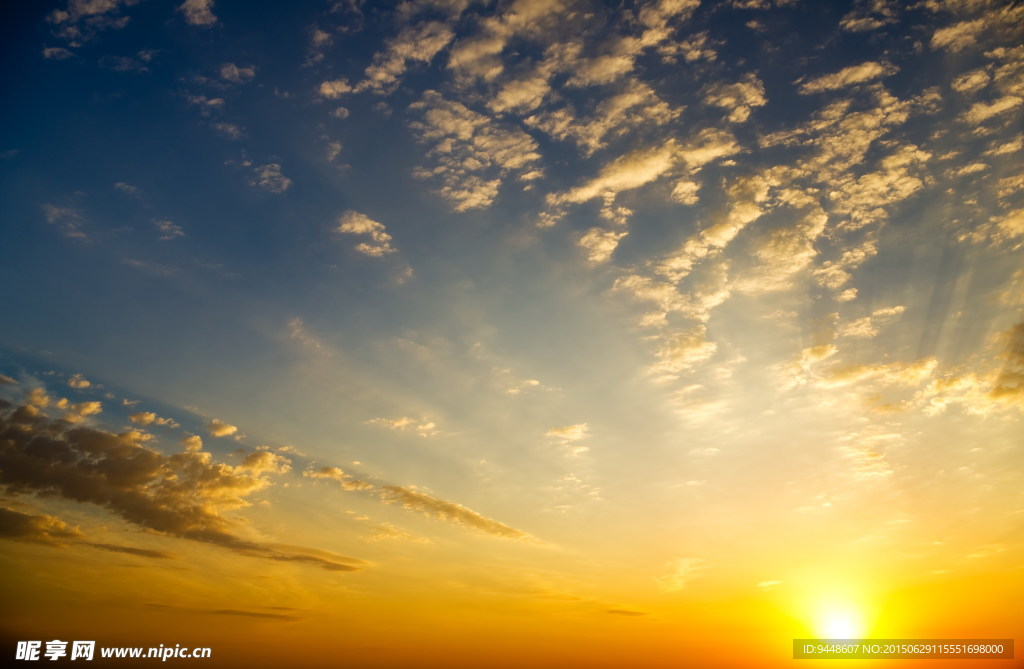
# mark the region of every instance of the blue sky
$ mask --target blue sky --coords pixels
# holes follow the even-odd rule
[[[494,572],[509,590],[541,580],[574,602],[666,618],[666,598],[776,592],[794,607],[811,574],[827,573],[846,556],[899,555],[863,578],[892,588],[918,573],[938,579],[1008,565],[1020,556],[1024,205],[1024,55],[1021,6],[995,0],[807,2],[796,0],[664,0],[648,3],[436,0],[416,3],[73,0],[22,5],[8,30],[5,123],[0,133],[0,279],[7,288],[0,328],[0,391],[11,426],[25,420],[80,455],[78,427],[132,442],[172,469],[174,454],[247,481],[229,501],[202,488],[200,527],[158,525],[99,495],[84,500],[5,461],[9,546],[81,546],[113,518],[126,525],[104,544],[133,546],[132,531],[144,530],[151,550],[183,555],[211,542],[245,564],[283,543],[355,558],[370,598],[403,579],[427,579],[442,598],[441,564],[462,565],[468,590],[490,594]],[[274,569],[312,570],[283,551]],[[132,492],[155,500],[164,484],[154,479]],[[803,548],[800,537],[829,538],[834,548]]]

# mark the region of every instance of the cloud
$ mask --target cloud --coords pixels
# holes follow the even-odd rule
[[[354,248],[359,252],[372,257],[379,257],[396,251],[391,245],[392,236],[386,232],[383,224],[370,218],[364,214],[351,210],[344,213],[339,219],[338,232],[343,234],[360,235],[370,238],[368,242],[361,242]]]
[[[1020,408],[1024,408],[1024,322],[1016,324],[1000,334],[999,338],[1004,346],[1001,356],[1004,363],[989,394],[990,398],[997,401],[1017,404]]]
[[[902,436],[897,434],[875,434],[871,435],[853,434],[841,438],[840,453],[849,463],[849,473],[856,480],[864,482],[875,481],[889,477],[894,473],[885,455],[885,448],[892,443],[898,444],[903,441]]]
[[[64,9],[55,9],[47,15],[46,21],[55,26],[55,35],[67,42],[69,46],[77,47],[90,40],[99,32],[106,29],[120,29],[126,26],[130,19],[126,16],[117,16],[122,10],[135,4],[140,0],[68,0]]]
[[[670,571],[663,576],[654,578],[664,592],[678,592],[688,587],[690,583],[699,578],[701,574],[708,566],[704,560],[696,558],[678,558],[669,563]]]
[[[170,559],[174,555],[162,551],[126,546],[105,543],[83,542],[83,545],[102,550],[127,554],[142,557],[157,559]]]
[[[410,126],[420,142],[432,144],[426,154],[432,161],[434,167],[419,167],[413,174],[420,178],[441,180],[439,194],[451,202],[454,210],[465,211],[489,207],[494,200],[504,180],[511,176],[527,182],[538,179],[542,174],[537,165],[540,159],[535,140],[516,126],[501,123],[458,102],[447,99],[436,91],[427,90],[419,101],[410,105],[409,109],[421,115],[421,119],[412,121]]]
[[[199,107],[200,113],[204,116],[210,116],[211,110],[223,108],[225,101],[221,97],[213,98],[209,98],[204,95],[189,95],[186,99],[191,104]]]
[[[270,163],[260,166],[253,167],[254,176],[249,185],[260,187],[271,193],[280,194],[288,190],[292,183],[291,179],[283,175],[281,171],[281,165],[277,163]]]
[[[970,95],[987,86],[990,80],[990,74],[983,68],[979,68],[957,76],[952,82],[951,85],[954,90],[966,95]]]
[[[619,85],[616,93],[601,96],[591,115],[578,115],[571,104],[551,109],[542,110],[524,119],[526,125],[538,129],[559,140],[573,139],[588,156],[607,145],[608,139],[620,137],[631,131],[647,126],[662,126],[678,116],[681,110],[670,107],[649,85],[634,78],[629,78]],[[491,103],[492,108],[501,103],[501,108],[508,108],[502,101],[508,89],[503,89],[501,94]],[[537,97],[530,98],[530,107],[539,105],[543,97],[537,87]],[[547,90],[547,82],[544,78],[544,94]]]
[[[938,366],[938,361],[934,358],[925,358],[912,363],[897,362],[854,365],[846,366],[835,370],[817,381],[818,386],[827,388],[840,387],[867,382],[890,385],[914,386],[919,385],[930,377]]]
[[[0,510],[0,538],[12,539],[54,545],[64,545],[67,541],[80,539],[83,535],[78,529],[70,526],[58,518],[45,514],[26,514],[4,506]]]
[[[130,421],[134,424],[140,425],[144,427],[151,425],[165,426],[173,428],[179,427],[178,423],[172,419],[160,417],[153,412],[137,412],[129,416]]]
[[[586,231],[579,239],[578,245],[586,250],[588,261],[595,264],[605,262],[610,259],[622,238],[629,233],[622,231],[606,230],[594,227]]]
[[[507,45],[517,36],[537,36],[545,30],[567,10],[565,3],[559,0],[514,0],[498,10],[495,16],[482,20],[478,32],[457,41],[451,50],[448,65],[459,78],[476,78],[490,81],[496,79],[504,71],[504,62],[501,56]]]
[[[327,356],[331,356],[333,352],[321,339],[310,333],[302,319],[298,317],[294,317],[288,321],[288,332],[290,339],[297,342],[301,347],[310,352]]]
[[[357,479],[337,467],[326,466],[317,470],[309,469],[303,472],[304,477],[316,480],[331,480],[335,481],[344,489],[350,491],[361,491],[374,490],[377,486],[371,483]]]
[[[100,58],[99,63],[100,67],[119,72],[129,72],[146,73],[150,71],[148,65],[154,58],[159,51],[150,49],[151,50],[141,50],[134,56],[118,56],[106,55]]]
[[[365,79],[354,88],[354,92],[369,90],[382,95],[392,92],[405,72],[410,62],[430,63],[437,54],[450,43],[454,36],[452,28],[444,23],[436,21],[404,27],[397,36],[387,41],[384,50],[375,54],[373,62],[365,71]]]
[[[257,450],[245,455],[241,463],[236,469],[240,471],[245,470],[250,471],[256,474],[265,473],[283,474],[291,470],[291,461],[286,457],[273,453],[268,450]]]
[[[81,422],[88,416],[96,415],[102,412],[102,404],[98,401],[89,401],[73,404],[62,398],[62,399],[55,403],[55,407],[66,411],[61,418],[69,423],[76,423]]]
[[[987,28],[987,21],[983,18],[972,20],[962,21],[950,26],[936,30],[933,34],[929,44],[934,49],[944,49],[954,52],[960,51],[976,43],[978,36]]]
[[[154,221],[155,227],[159,230],[160,234],[159,240],[165,241],[180,237],[184,237],[185,233],[180,226],[173,222],[168,220]]]
[[[406,509],[415,511],[425,516],[438,519],[468,528],[483,533],[502,538],[517,540],[528,540],[533,538],[528,534],[486,517],[459,504],[439,499],[413,489],[396,486],[385,486],[380,489],[381,498],[388,503],[397,503]]]
[[[213,0],[186,0],[178,7],[178,11],[182,12],[188,24],[198,26],[212,26],[217,22],[217,18],[212,11],[214,4]]]
[[[345,79],[337,79],[325,81],[321,83],[318,90],[321,97],[332,100],[337,99],[353,91],[353,89]]]
[[[684,373],[713,357],[719,348],[715,342],[707,340],[707,326],[699,325],[689,330],[665,335],[661,340],[661,344],[655,353],[657,360],[649,369],[656,381],[663,382],[674,380]]]
[[[422,437],[426,437],[435,436],[438,432],[436,424],[432,421],[426,420],[419,420],[408,417],[402,417],[396,419],[378,418],[374,418],[367,421],[368,424],[377,425],[396,431],[412,431]]]
[[[18,381],[4,374],[0,374],[0,385],[7,384],[17,384]]]
[[[894,74],[898,71],[894,65],[869,61],[860,64],[847,67],[837,72],[819,77],[803,83],[799,89],[800,94],[806,95],[836,90]]]
[[[1010,211],[1003,215],[990,217],[988,221],[979,225],[973,225],[965,228],[958,236],[958,240],[979,243],[987,242],[993,246],[1005,245],[1014,250],[1024,245],[1024,208],[1019,208]]]
[[[88,236],[84,231],[84,218],[79,210],[69,207],[60,207],[46,202],[42,207],[45,219],[49,224],[58,228],[65,237],[81,240],[88,240]]]
[[[236,426],[225,423],[218,419],[213,419],[206,424],[206,427],[210,434],[215,437],[220,437],[229,436],[237,433],[238,429]]]
[[[890,0],[857,0],[851,10],[840,19],[840,27],[846,32],[866,32],[897,22],[895,3]]]
[[[78,390],[88,388],[92,385],[91,382],[84,378],[82,374],[78,373],[71,376],[66,384],[72,388]]]
[[[1011,95],[1007,95],[999,98],[991,103],[979,102],[975,103],[966,111],[960,117],[963,122],[970,125],[976,125],[997,116],[1016,110],[1024,101],[1021,97]]]
[[[717,82],[706,87],[703,101],[706,105],[719,107],[730,111],[728,121],[735,123],[742,123],[749,118],[752,107],[764,106],[767,102],[764,85],[753,73],[746,75],[741,81],[731,84]]]
[[[220,546],[243,555],[279,561],[298,561],[337,571],[355,571],[360,561],[339,557],[331,558],[309,549],[263,544],[243,539],[234,532],[234,524],[222,512],[249,506],[247,497],[269,486],[264,459],[238,467],[213,462],[211,453],[202,451],[200,446],[167,456],[147,446],[142,434],[132,431],[117,434],[90,427],[77,427],[22,409],[0,412],[0,483],[9,495],[57,496],[66,500],[102,507],[131,523],[164,534]],[[67,532],[65,526],[7,518],[17,528],[54,528],[52,532]]]
[[[654,181],[672,168],[678,155],[678,147],[672,139],[660,145],[634,151],[616,158],[602,168],[597,176],[576,187],[562,193],[550,193],[547,198],[548,203],[555,206],[568,203],[581,203],[596,198],[601,198],[608,202],[614,199],[619,192],[635,189]]]
[[[883,323],[887,322],[900,315],[905,311],[906,307],[901,305],[877,309],[869,315],[840,326],[837,331],[837,336],[855,338],[873,338],[879,333],[878,326]]]
[[[47,47],[42,50],[43,57],[47,59],[56,60],[65,60],[74,57],[74,53],[67,49],[62,47]]]
[[[246,83],[253,80],[255,76],[255,66],[250,66],[240,67],[234,63],[223,63],[219,69],[219,76],[224,80],[233,83]]]
[[[587,423],[582,423],[559,427],[551,428],[546,433],[547,437],[552,437],[563,442],[574,442],[582,440],[588,436],[589,427]]]

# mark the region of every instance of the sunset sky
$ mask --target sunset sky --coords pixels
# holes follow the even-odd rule
[[[1024,4],[993,0],[403,1],[64,0],[17,3],[4,21],[4,121],[0,129],[0,636],[9,655],[18,640],[95,639],[98,645],[210,646],[212,659],[168,662],[199,667],[822,667],[836,664],[790,659],[794,637],[1024,638]],[[977,661],[847,662],[842,667],[974,667]]]

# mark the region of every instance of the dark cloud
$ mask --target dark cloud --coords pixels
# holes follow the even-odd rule
[[[280,620],[287,620],[291,621],[300,619],[296,616],[282,614],[230,609],[213,610],[209,612],[218,615],[240,616]]]
[[[145,557],[159,559],[170,559],[174,557],[169,553],[154,550],[102,543],[85,542],[85,545],[94,548],[115,552],[124,553],[141,557]]]
[[[0,482],[9,494],[32,494],[42,497],[56,497],[100,506],[139,526],[171,535],[220,546],[244,555],[274,560],[311,564],[333,571],[354,571],[361,562],[325,552],[267,545],[241,539],[233,533],[233,524],[222,515],[222,511],[249,506],[246,497],[270,485],[264,470],[213,463],[211,454],[195,448],[167,456],[145,445],[147,436],[134,430],[116,434],[92,427],[75,427],[64,421],[50,419],[31,405],[0,413]],[[12,518],[10,532],[29,532],[22,521]]]
[[[58,518],[44,514],[26,514],[7,507],[0,507],[0,538],[28,541],[53,545],[62,545],[68,541],[81,538],[82,534],[77,528],[71,527]]]
[[[1002,356],[1005,361],[1003,367],[991,392],[992,398],[1003,398],[1013,400],[1017,398],[1024,403],[1024,322],[1015,325],[1001,335],[1005,345]]]

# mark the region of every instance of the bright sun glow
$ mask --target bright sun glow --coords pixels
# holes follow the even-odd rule
[[[862,615],[852,608],[836,607],[823,609],[818,621],[818,631],[822,638],[839,639],[845,639],[862,638],[865,628]]]

